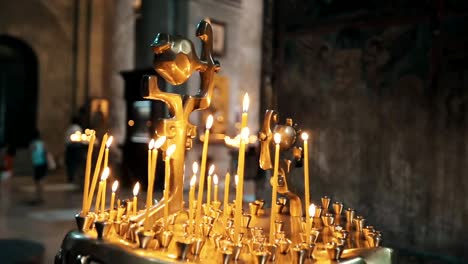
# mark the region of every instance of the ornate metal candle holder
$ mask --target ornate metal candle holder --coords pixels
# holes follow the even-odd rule
[[[183,170],[186,150],[190,149],[196,133],[196,127],[188,121],[191,112],[209,107],[213,90],[213,76],[221,68],[212,56],[212,30],[209,21],[203,20],[197,26],[196,35],[202,42],[201,57],[197,56],[193,43],[184,37],[158,34],[152,46],[154,53],[154,69],[160,76],[173,85],[183,84],[196,70],[201,74],[200,92],[194,96],[164,92],[159,89],[157,76],[144,76],[142,91],[144,98],[162,101],[167,104],[172,118],[159,120],[156,133],[167,138],[163,151],[175,143],[177,147],[170,164],[170,182],[168,206],[170,216],[167,222],[162,220],[165,201],[161,201],[150,208],[147,216],[145,210],[132,214],[131,201],[125,205],[100,214],[89,213],[76,215],[77,229],[66,234],[55,263],[137,263],[166,263],[170,262],[213,263],[229,263],[236,260],[245,263],[327,263],[338,260],[342,263],[392,263],[392,249],[380,247],[383,235],[372,226],[366,226],[363,216],[356,216],[355,209],[346,209],[342,218],[343,203],[332,201],[330,197],[322,197],[320,206],[316,206],[312,219],[304,219],[301,198],[290,188],[294,183],[291,172],[293,168],[302,164],[303,154],[297,143],[297,136],[300,131],[289,117],[281,124],[278,112],[267,110],[259,137],[261,144],[260,167],[265,170],[272,169],[273,133],[281,133],[280,149],[286,158],[280,160],[277,180],[278,192],[281,196],[276,203],[277,213],[274,225],[274,241],[267,241],[271,211],[265,208],[265,201],[250,202],[243,213],[239,235],[235,233],[234,204],[229,204],[224,209],[218,201],[204,206],[204,213],[200,222],[189,219],[189,213],[183,206]]]

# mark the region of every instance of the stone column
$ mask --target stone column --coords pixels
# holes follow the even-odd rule
[[[110,87],[108,97],[110,101],[110,121],[109,119],[110,131],[114,137],[116,145],[124,143],[126,128],[126,107],[124,95],[124,81],[120,74],[121,71],[134,69],[135,41],[134,43],[135,27],[135,23],[136,15],[132,5],[134,1],[130,0],[124,0],[120,1],[115,1],[113,18],[114,16],[111,41],[108,46],[111,50],[110,59]],[[119,160],[120,155],[116,157]],[[116,154],[120,154],[119,150]]]

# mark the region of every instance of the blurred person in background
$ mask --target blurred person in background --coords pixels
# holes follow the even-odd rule
[[[13,174],[13,160],[16,153],[16,148],[9,144],[7,144],[2,151],[0,155],[0,194],[2,194],[7,190],[8,186],[9,180]]]
[[[35,199],[30,203],[34,205],[44,203],[43,192],[43,181],[46,176],[48,172],[47,157],[47,151],[45,145],[40,136],[40,131],[36,130],[33,135],[33,139],[30,146],[34,174],[33,174],[36,190],[36,195]]]

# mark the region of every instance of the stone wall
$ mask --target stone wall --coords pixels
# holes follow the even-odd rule
[[[318,204],[322,195],[330,195],[336,201],[342,201],[346,207],[353,207],[378,229],[383,231],[385,245],[417,251],[468,258],[466,241],[468,237],[462,230],[468,221],[466,192],[468,192],[467,119],[467,86],[468,53],[461,47],[468,39],[462,37],[462,26],[467,20],[447,20],[441,26],[442,35],[433,34],[428,24],[424,22],[413,24],[349,29],[344,27],[324,32],[317,31],[287,37],[282,46],[280,64],[281,71],[276,71],[278,108],[283,117],[290,116],[312,134],[311,147],[311,198]],[[302,175],[296,174],[297,192],[302,194]]]
[[[37,125],[53,152],[60,152],[63,147],[64,132],[71,115],[71,105],[72,55],[71,51],[72,45],[73,1],[32,1],[21,0],[17,1],[3,1],[0,10],[0,33],[22,40],[32,47],[38,58],[39,75]]]

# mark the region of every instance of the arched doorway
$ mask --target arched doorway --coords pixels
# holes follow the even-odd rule
[[[32,134],[36,128],[38,81],[38,67],[36,55],[29,45],[18,39],[0,34],[0,144],[12,144],[18,147],[26,147],[31,139]]]

